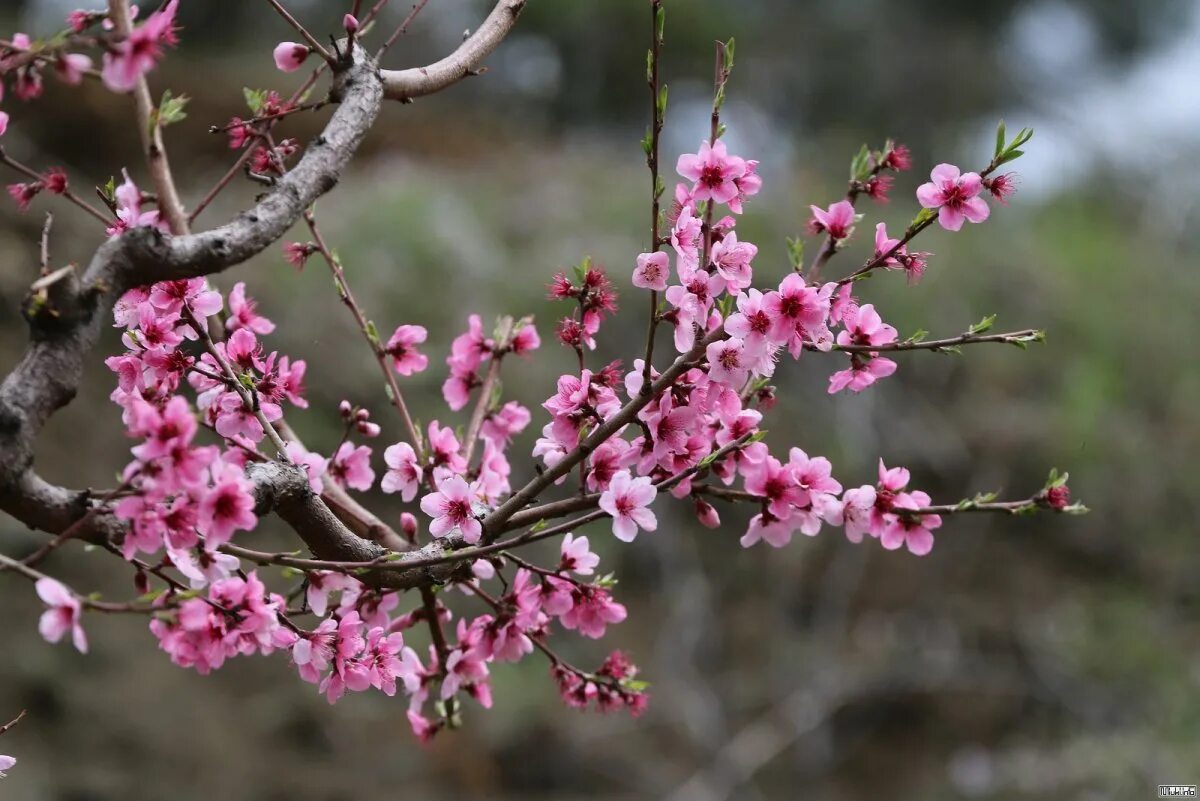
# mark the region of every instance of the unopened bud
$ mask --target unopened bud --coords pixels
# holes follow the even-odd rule
[[[354,15],[347,13],[343,19],[343,25],[348,34],[353,35],[359,30],[359,22]]]

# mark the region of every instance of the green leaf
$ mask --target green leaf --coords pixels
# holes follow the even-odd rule
[[[984,317],[981,321],[971,326],[968,330],[968,335],[976,335],[984,333],[992,328],[996,317],[995,313]]]
[[[647,50],[646,67],[646,77],[647,83],[653,83],[653,71],[654,55],[653,50]]]
[[[870,169],[870,152],[867,145],[863,144],[858,152],[853,158],[850,165],[850,178],[853,180],[862,180],[868,177]]]
[[[189,100],[185,94],[174,98],[170,91],[165,90],[157,109],[152,110],[148,122],[148,130],[152,132],[156,126],[165,127],[185,119],[187,115],[184,110]]]
[[[659,5],[656,10],[655,21],[655,29],[656,37],[661,41],[664,35],[665,25],[665,8],[661,5]]]
[[[543,518],[538,520],[530,529],[531,532],[539,532],[547,528],[548,524],[547,520]]]
[[[645,134],[641,140],[641,146],[644,153],[648,158],[651,155],[653,143],[652,133],[648,127]]]
[[[380,337],[377,329],[373,321],[367,321],[365,328],[366,328],[366,333],[371,343],[377,347],[381,347]]]
[[[787,237],[786,240],[789,260],[793,268],[798,271],[803,268],[805,243],[802,238],[798,236],[796,237]]]
[[[657,100],[656,106],[658,117],[661,118],[665,117],[668,100],[668,85],[664,84],[660,88],[659,94]]]
[[[723,64],[725,72],[730,72],[734,66],[735,46],[735,39],[732,37],[725,42],[724,49],[724,59]]]
[[[997,127],[995,146],[994,157],[999,157],[1004,150],[1005,140],[1005,124],[1002,118]]]
[[[255,115],[258,115],[265,102],[267,94],[267,90],[254,90],[247,87],[243,87],[243,95],[248,107]]]
[[[923,208],[916,216],[910,224],[910,228],[914,228],[926,224],[936,216],[936,210],[932,209]]]

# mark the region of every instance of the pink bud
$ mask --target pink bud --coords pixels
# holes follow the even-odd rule
[[[339,405],[339,412],[343,418],[350,418],[353,408],[351,404],[348,400],[342,400]]]
[[[381,432],[381,427],[377,424],[362,420],[357,423],[357,430],[366,437],[371,438],[378,436]]]
[[[418,530],[418,522],[415,516],[407,512],[403,512],[400,519],[401,525],[401,531],[404,537],[411,543],[415,543]]]
[[[343,23],[344,27],[348,34],[353,35],[359,30],[359,23],[357,19],[354,15],[348,13],[344,16]]]
[[[697,498],[695,504],[695,511],[699,522],[708,529],[717,529],[720,525],[720,519],[717,511],[712,505],[701,499]]]
[[[297,70],[307,58],[311,51],[307,46],[292,42],[281,42],[273,51],[274,60],[278,69],[284,72],[291,72]]]
[[[355,421],[366,421],[370,419],[370,411],[364,408],[359,408],[355,413]]]

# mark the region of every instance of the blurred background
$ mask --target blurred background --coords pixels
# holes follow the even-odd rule
[[[600,643],[557,637],[571,661],[595,666],[613,646],[628,650],[653,686],[645,717],[583,715],[563,707],[539,658],[494,667],[495,710],[467,709],[466,726],[421,749],[408,731],[404,701],[366,693],[330,707],[278,657],[234,660],[209,678],[171,666],[139,619],[89,615],[92,655],[42,644],[36,629],[40,605],[27,581],[1,576],[0,718],[30,714],[0,745],[22,761],[0,790],[14,801],[107,801],[111,799],[529,799],[1132,799],[1153,797],[1158,783],[1200,782],[1200,475],[1198,189],[1194,163],[1200,140],[1200,6],[1180,0],[1132,4],[1114,0],[849,0],[842,2],[667,0],[665,165],[706,137],[714,38],[737,37],[737,61],[724,114],[731,150],[760,160],[765,186],[738,226],[758,246],[758,283],[774,283],[787,269],[785,237],[801,232],[809,204],[840,198],[851,154],[890,135],[912,148],[916,169],[899,177],[890,206],[866,204],[858,242],[825,271],[838,277],[862,261],[876,219],[898,231],[917,210],[912,191],[939,160],[978,170],[989,159],[996,120],[1035,128],[1012,205],[955,235],[933,227],[919,242],[935,255],[920,285],[881,275],[861,290],[905,336],[920,328],[948,336],[995,312],[998,330],[1045,327],[1048,342],[1030,349],[978,346],[961,355],[901,354],[898,374],[859,396],[825,394],[832,361],[813,354],[781,366],[769,443],[829,456],[846,486],[874,482],[876,457],[912,468],[914,484],[946,503],[984,490],[1019,499],[1038,490],[1051,466],[1070,470],[1073,494],[1094,509],[1086,518],[968,516],[946,521],[928,558],[848,543],[837,529],[778,550],[739,548],[743,511],[724,508],[722,531],[698,528],[685,505],[659,502],[660,531],[618,549],[600,526],[590,531],[631,615]],[[595,364],[637,351],[645,312],[628,282],[635,254],[646,249],[648,176],[638,143],[649,114],[643,75],[650,17],[645,0],[531,1],[515,33],[488,62],[488,74],[411,105],[387,107],[351,172],[318,207],[355,290],[382,331],[410,322],[429,327],[431,369],[406,385],[420,418],[463,424],[440,404],[444,351],[469,314],[535,314],[545,343],[538,359],[506,367],[506,395],[533,408],[535,421],[514,446],[514,485],[530,475],[526,453],[544,420],[539,405],[575,358],[550,336],[558,315],[541,288],[556,270],[593,256],[627,295],[620,318],[606,326]],[[242,87],[292,90],[302,78],[273,71],[270,48],[294,35],[261,3],[182,3],[183,44],[151,77],[152,89],[189,95],[188,118],[166,132],[185,202],[194,206],[235,157],[207,127],[245,113]],[[289,418],[311,447],[328,452],[340,438],[335,407],[343,397],[371,408],[386,430],[376,450],[399,437],[372,363],[318,260],[298,275],[275,248],[215,281],[224,289],[243,279],[279,328],[270,345],[309,362],[310,412]],[[40,169],[60,164],[84,195],[125,166],[147,186],[130,108],[95,85],[68,91],[48,75],[46,97],[30,107],[8,98],[8,152]],[[115,331],[97,352],[78,400],[54,418],[39,443],[38,470],[67,486],[107,486],[129,457],[102,357],[119,349]],[[26,341],[17,305],[36,270],[43,211],[55,210],[54,264],[86,260],[100,239],[88,219],[41,196],[27,215],[0,203],[0,370],[16,361]],[[432,0],[387,58],[388,67],[424,64],[445,54],[488,10],[483,2]],[[44,566],[78,587],[129,598],[129,574],[107,556],[70,547]],[[6,0],[0,30],[56,31],[77,0]],[[335,32],[348,3],[291,1],[288,6],[317,32]],[[257,188],[239,180],[198,223],[214,226],[251,201]],[[0,517],[0,548],[19,557],[43,540]],[[265,547],[293,547],[270,518],[247,540]],[[307,142],[325,113],[292,119],[282,131]],[[389,520],[401,511],[394,495],[364,499]],[[388,34],[411,6],[395,3],[374,38]]]

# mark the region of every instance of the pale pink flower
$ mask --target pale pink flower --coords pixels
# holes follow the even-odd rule
[[[590,551],[588,537],[582,536],[577,538],[571,533],[567,533],[561,544],[561,558],[558,569],[560,571],[569,571],[581,575],[592,575],[600,560],[599,556]]]
[[[712,245],[711,260],[718,274],[727,281],[727,291],[731,293],[749,288],[752,281],[752,274],[751,262],[758,252],[757,246],[748,242],[738,242],[736,232],[730,232],[721,240]]]
[[[162,56],[162,45],[174,45],[176,41],[174,30],[174,22],[179,0],[171,0],[166,6],[150,15],[144,24],[133,29],[128,37],[110,46],[110,50],[103,55],[102,78],[107,87],[114,92],[129,92],[136,86],[139,78],[153,68]]]
[[[897,368],[896,363],[890,359],[879,357],[864,359],[858,354],[854,354],[851,359],[851,365],[848,369],[835,373],[830,377],[829,394],[834,394],[848,387],[851,391],[859,392],[875,383],[879,379],[892,375]]]
[[[871,520],[877,497],[876,488],[870,485],[863,486],[846,490],[842,495],[843,509],[843,523],[845,534],[850,541],[856,543],[861,542],[864,534],[873,533]]]
[[[709,377],[712,381],[738,389],[742,387],[748,378],[753,355],[746,352],[746,345],[740,339],[730,338],[711,343],[707,346],[706,353],[709,364]]]
[[[50,643],[58,643],[69,630],[74,646],[81,653],[87,653],[88,649],[87,637],[81,625],[82,605],[80,601],[66,586],[54,579],[44,576],[36,582],[35,589],[41,600],[49,607],[43,614],[39,623],[39,633]]]
[[[310,489],[317,494],[322,493],[324,488],[322,478],[326,472],[329,460],[316,453],[309,451],[296,441],[288,441],[285,446],[286,452],[291,461],[306,472]]]
[[[921,205],[925,208],[938,210],[938,221],[945,230],[956,231],[961,229],[964,219],[979,224],[988,218],[990,210],[984,199],[979,196],[983,188],[982,178],[975,172],[961,174],[957,166],[944,163],[936,166],[931,173],[931,181],[918,187],[916,194]]]
[[[17,764],[17,760],[13,757],[5,755],[0,755],[0,778],[6,778],[6,771],[10,770]]]
[[[69,85],[78,85],[82,80],[83,74],[92,68],[93,62],[91,58],[84,54],[64,53],[55,60],[55,69],[60,79]]]
[[[665,291],[670,271],[668,254],[661,251],[650,252],[637,255],[637,265],[634,271],[632,280],[633,286],[658,291]]]
[[[400,492],[403,502],[409,502],[415,497],[423,477],[423,471],[414,449],[407,443],[401,442],[390,446],[385,450],[384,457],[389,469],[384,475],[381,484],[382,491],[386,493]]]
[[[845,312],[842,321],[845,329],[838,334],[837,343],[842,346],[876,346],[894,343],[899,335],[894,327],[884,323],[872,304],[866,304],[857,309]]]
[[[941,526],[942,522],[941,516],[936,514],[897,514],[881,535],[880,540],[883,547],[889,550],[895,550],[904,545],[913,555],[922,556],[930,552],[934,543],[933,531]],[[930,497],[922,491],[916,490],[897,497],[893,505],[893,509],[908,509],[912,510],[928,507],[931,502]]]
[[[599,500],[599,507],[613,518],[613,534],[624,542],[632,542],[640,529],[653,532],[657,526],[657,520],[653,512],[647,508],[655,499],[657,492],[649,477],[645,476],[634,479],[628,470],[622,470],[614,475],[607,490],[603,492]]]
[[[433,519],[430,525],[430,534],[435,537],[446,537],[456,528],[460,531],[465,541],[471,544],[477,543],[482,533],[482,526],[473,513],[473,492],[465,480],[458,476],[452,476],[440,482],[438,490],[423,497],[420,504],[422,511]]]

